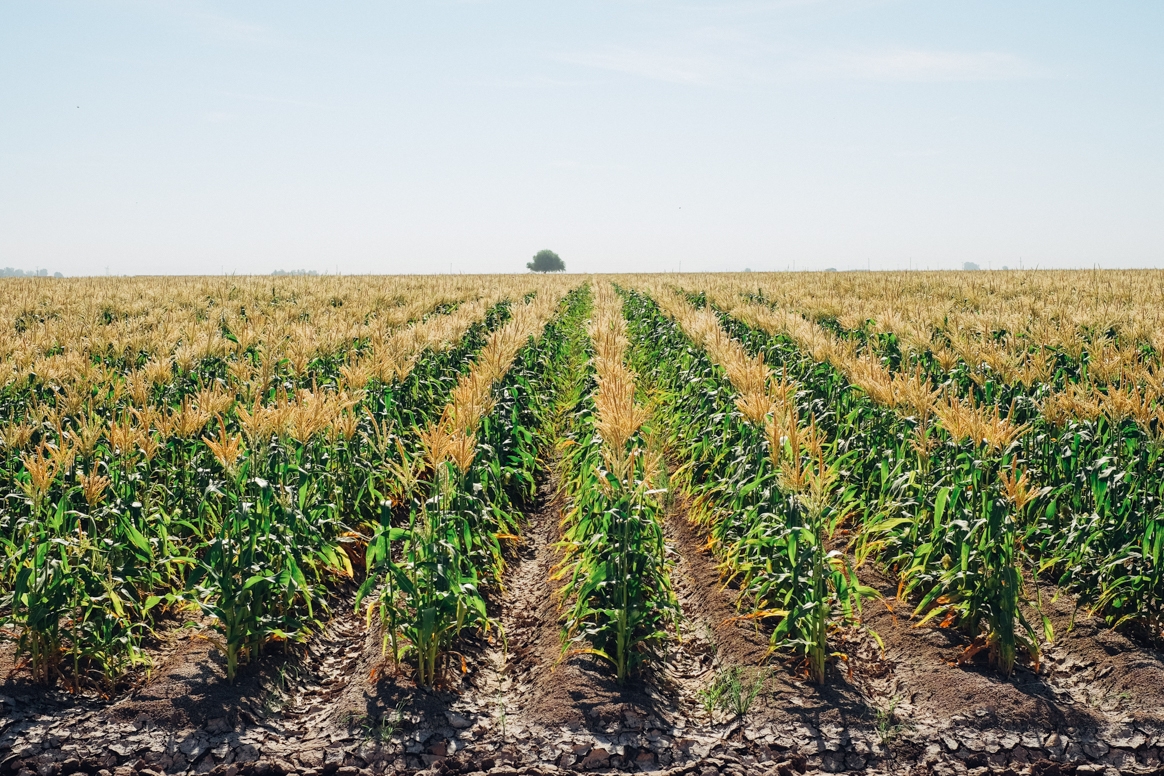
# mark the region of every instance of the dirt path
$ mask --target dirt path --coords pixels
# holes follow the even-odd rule
[[[744,718],[725,721],[723,711],[716,714],[721,735],[728,735],[741,751],[758,762],[797,765],[814,770],[863,770],[889,754],[872,731],[873,712],[852,677],[834,675],[823,688],[809,682],[794,660],[770,652],[768,632],[750,621],[737,621],[737,592],[722,585],[717,563],[708,549],[705,533],[689,521],[685,501],[680,496],[667,524],[668,537],[677,552],[673,578],[684,610],[689,642],[688,653],[703,653],[704,674],[684,681],[684,695],[690,697],[709,685],[717,673],[740,667],[751,678],[766,677],[762,689]],[[699,710],[703,725],[708,725],[706,714]],[[833,731],[844,731],[830,740],[826,737]]]
[[[480,682],[478,707],[491,706],[492,734],[497,740],[469,748],[471,753],[481,753],[483,759],[518,766],[546,766],[583,770],[611,768],[628,771],[652,770],[671,763],[688,750],[674,747],[673,736],[686,730],[686,721],[676,712],[674,700],[649,682],[619,687],[608,665],[593,656],[563,657],[556,584],[550,577],[559,558],[555,545],[559,537],[562,505],[556,496],[553,482],[542,485],[540,509],[530,517],[521,551],[511,566],[500,616],[508,642],[508,652],[497,646],[491,653],[492,676]]]

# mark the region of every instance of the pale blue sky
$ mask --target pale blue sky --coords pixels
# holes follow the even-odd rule
[[[251,272],[301,268],[332,272],[519,271],[538,248],[554,248],[576,271],[859,268],[1015,266],[1164,266],[1164,2],[946,2],[850,0],[431,2],[0,1],[0,265],[77,274]]]

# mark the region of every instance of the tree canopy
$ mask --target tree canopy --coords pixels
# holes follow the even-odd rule
[[[545,249],[540,251],[533,257],[533,261],[527,263],[527,268],[535,272],[558,272],[565,271],[565,265],[562,259],[555,252]]]

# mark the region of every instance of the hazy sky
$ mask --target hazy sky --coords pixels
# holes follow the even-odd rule
[[[872,0],[409,2],[0,1],[0,265],[77,274],[267,272],[282,268],[351,273],[519,271],[538,248],[557,250],[572,271],[866,268],[992,266],[1164,266],[1164,3]]]

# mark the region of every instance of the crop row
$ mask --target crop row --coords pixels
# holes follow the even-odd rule
[[[871,590],[859,583],[845,555],[830,544],[837,527],[848,518],[856,502],[856,490],[844,481],[843,458],[821,424],[824,406],[811,400],[788,372],[777,374],[759,357],[748,353],[723,330],[713,313],[693,309],[684,298],[658,285],[651,290],[659,305],[642,293],[630,292],[627,303],[638,363],[668,397],[661,410],[679,466],[674,480],[693,497],[694,516],[707,530],[727,581],[740,589],[741,618],[766,620],[771,628],[773,646],[799,651],[815,681],[824,681],[830,632],[838,625],[853,621]]]
[[[548,418],[556,371],[568,357],[567,338],[586,301],[584,293],[574,292],[556,326],[546,327],[559,308],[557,295],[543,295],[524,307],[492,335],[469,372],[462,376],[440,416],[419,434],[424,454],[412,458],[403,452],[396,473],[397,491],[381,506],[380,521],[366,554],[367,577],[357,597],[357,606],[368,597],[368,615],[378,614],[394,662],[413,653],[419,682],[432,686],[445,670],[449,649],[465,629],[487,630],[494,624],[489,614],[487,589],[499,587],[505,559],[504,542],[517,539],[523,523],[519,509],[533,498],[542,440],[540,433]]]
[[[660,448],[650,443],[649,412],[636,395],[635,375],[627,366],[628,340],[621,299],[609,282],[595,283],[593,313],[589,328],[593,386],[581,402],[563,460],[563,490],[569,502],[561,544],[562,558],[556,574],[565,581],[559,592],[565,602],[564,635],[567,649],[576,654],[591,653],[612,663],[619,683],[636,673],[644,663],[658,657],[679,611],[669,582],[663,531],[660,481],[665,475]]]
[[[498,290],[470,301],[434,306],[407,325],[381,320],[358,338],[333,332],[326,346],[317,341],[316,326],[304,322],[282,331],[279,339],[244,342],[224,328],[216,343],[183,359],[168,355],[128,366],[91,360],[81,365],[61,365],[62,376],[29,370],[0,390],[0,406],[9,420],[4,432],[5,445],[14,451],[39,444],[38,428],[50,427],[58,431],[57,447],[92,444],[103,435],[109,437],[129,424],[162,434],[207,422],[206,417],[231,408],[234,403],[270,403],[297,389],[334,381],[340,389],[361,390],[371,379],[387,384],[405,379],[422,351],[442,349],[459,341],[470,325],[508,295]],[[286,333],[292,334],[290,351],[283,347]]]

